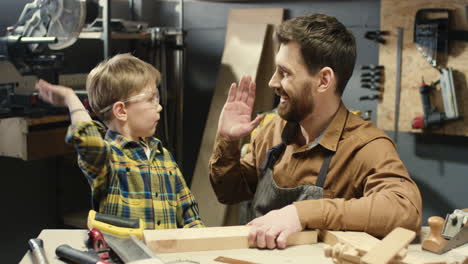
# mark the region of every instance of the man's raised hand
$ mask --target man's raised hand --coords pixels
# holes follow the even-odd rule
[[[255,92],[256,86],[250,76],[243,76],[240,81],[239,84],[233,83],[230,88],[228,97],[221,113],[218,125],[218,135],[229,141],[237,140],[251,133],[251,132],[260,122],[264,116],[262,115],[257,116],[253,121],[251,119],[255,98]]]

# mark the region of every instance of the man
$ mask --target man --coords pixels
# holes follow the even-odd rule
[[[255,94],[255,86],[250,77],[243,77],[238,85],[232,83],[227,101],[219,119],[217,138],[210,162],[210,179],[219,201],[223,203],[235,203],[252,198],[252,228],[248,239],[261,248],[285,248],[287,236],[304,229],[323,229],[364,231],[381,238],[399,226],[417,231],[421,222],[421,197],[418,189],[400,159],[390,138],[370,122],[364,121],[347,110],[341,100],[344,88],[353,71],[356,55],[355,37],[339,22],[331,16],[316,14],[296,18],[286,21],[277,28],[277,37],[280,43],[280,48],[276,56],[276,70],[268,85],[281,97],[277,110],[279,115],[261,128],[251,142],[250,150],[246,156],[240,159],[238,140],[249,134],[261,121],[261,115],[251,121],[251,116]]]

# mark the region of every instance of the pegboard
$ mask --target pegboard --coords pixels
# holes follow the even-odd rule
[[[403,39],[400,102],[399,131],[412,132],[425,132],[450,135],[461,135],[468,136],[468,92],[466,76],[468,72],[468,42],[454,41],[449,41],[449,55],[445,65],[453,69],[454,81],[459,112],[461,116],[460,120],[446,122],[442,127],[425,130],[412,129],[411,123],[414,117],[423,115],[423,111],[419,89],[423,77],[427,84],[440,79],[440,73],[428,63],[419,52],[413,40],[413,30],[416,12],[420,9],[427,8],[445,8],[453,10],[450,30],[468,30],[468,15],[465,9],[468,2],[460,0],[447,0],[443,1],[431,0],[417,0],[405,1],[381,0],[381,30],[390,32],[385,38],[387,43],[379,46],[379,65],[385,65],[384,82],[381,100],[378,104],[378,127],[387,130],[394,130],[396,86],[397,44],[397,28],[401,27],[404,31]],[[443,111],[443,105],[440,90],[432,92],[431,103],[439,111]]]

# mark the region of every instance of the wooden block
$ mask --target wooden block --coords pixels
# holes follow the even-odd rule
[[[218,202],[210,183],[208,163],[212,152],[217,130],[218,119],[227,97],[231,83],[239,81],[242,75],[250,75],[255,80],[259,79],[257,85],[257,99],[255,104],[254,111],[269,109],[273,108],[274,94],[266,84],[274,69],[273,59],[276,49],[272,48],[272,35],[267,24],[278,25],[283,19],[284,10],[280,8],[269,9],[232,9],[229,15],[224,48],[222,59],[207,120],[192,181],[191,189],[197,200],[202,219],[207,226],[220,226],[225,225],[226,206]]]
[[[215,141],[219,116],[226,100],[231,82],[237,82],[243,74],[249,74],[256,77],[257,69],[267,28],[267,25],[260,25],[254,26],[242,24],[234,24],[228,29],[228,33],[235,31],[240,34],[237,36],[233,33],[232,37],[227,39],[225,50],[223,54],[222,64],[218,74],[218,78],[205,128],[194,174],[191,187],[192,192],[196,198],[198,203],[201,217],[206,226],[220,226],[224,225],[226,205],[219,203],[209,181],[209,170],[208,165]],[[244,54],[249,54],[247,59]]]
[[[408,230],[403,228],[397,227],[366,254],[361,258],[361,263],[368,264],[385,264],[389,262],[404,248],[416,237],[416,232]]]
[[[191,252],[196,251],[221,250],[247,248],[251,247],[248,242],[248,234],[251,226],[231,226],[229,227],[214,227],[202,228],[182,229],[148,230],[144,230],[144,239],[145,243],[153,252],[158,253]],[[311,230],[297,233],[290,236],[287,241],[287,246],[317,243],[317,231]]]
[[[353,247],[357,250],[362,253],[366,253],[370,250],[380,242],[380,240],[364,232],[348,231],[340,231],[320,230],[319,236],[321,241],[325,243],[333,246],[337,243],[342,243],[347,244]]]
[[[347,244],[358,250],[361,255],[365,254],[378,244],[381,240],[376,238],[369,234],[364,232],[350,231],[338,231],[324,230],[320,230],[319,235],[319,241],[321,241],[332,246],[338,243],[342,243]],[[398,258],[402,259],[406,257],[407,250],[403,249],[397,255]],[[411,261],[406,263],[412,263]]]

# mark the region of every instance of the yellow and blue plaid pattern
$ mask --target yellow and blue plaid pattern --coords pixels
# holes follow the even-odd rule
[[[104,140],[102,136],[106,130],[102,124],[94,121],[88,122],[79,122],[70,126],[66,138],[67,142],[75,145],[78,155],[78,164],[91,185],[93,201],[99,205],[99,212],[123,217],[144,220],[147,229],[158,229],[204,227],[199,215],[198,206],[170,152],[164,148],[159,140],[153,137],[148,139],[148,146],[151,151],[149,160],[141,144],[127,139],[114,131],[107,130]]]

